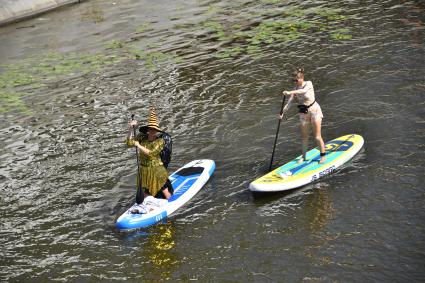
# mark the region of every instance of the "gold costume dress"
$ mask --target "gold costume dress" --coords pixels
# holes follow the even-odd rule
[[[149,141],[146,137],[139,136],[136,137],[140,144],[150,150],[150,154],[146,155],[139,150],[139,155],[140,169],[142,181],[142,188],[149,191],[150,195],[155,196],[160,190],[166,182],[168,178],[168,173],[162,162],[160,157],[160,153],[164,146],[164,141],[162,138],[158,138],[153,141]],[[134,146],[134,138],[127,138],[127,146],[132,147]],[[139,174],[137,180],[137,185],[139,185]]]

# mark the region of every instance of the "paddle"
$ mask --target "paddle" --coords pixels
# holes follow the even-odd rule
[[[274,143],[273,150],[270,163],[269,170],[270,172],[272,168],[274,154],[275,150],[276,144],[278,137],[281,121],[283,119],[279,119],[277,130]],[[283,99],[281,108],[280,115],[282,115],[285,102],[285,100],[286,96],[283,96]]]
[[[138,175],[139,179],[138,186],[136,194],[136,203],[139,204],[143,202],[144,198],[144,193],[142,187],[142,177],[140,171],[140,167],[138,150],[137,146],[135,147],[136,151],[136,157],[137,163]],[[133,124],[133,129],[134,139],[136,139],[136,128]],[[131,120],[133,121],[135,116],[133,113],[131,116]]]

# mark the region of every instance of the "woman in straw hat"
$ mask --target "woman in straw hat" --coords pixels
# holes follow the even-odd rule
[[[137,146],[139,154],[140,170],[137,182],[139,186],[139,181],[140,175],[142,180],[142,188],[146,194],[156,197],[161,197],[162,195],[167,199],[171,197],[172,193],[172,187],[170,182],[168,179],[168,173],[160,157],[160,153],[164,147],[164,141],[162,138],[158,138],[157,133],[162,131],[160,130],[156,114],[155,109],[152,109],[150,115],[147,125],[140,128],[141,133],[135,137],[133,135],[133,126],[135,126],[139,123],[135,120],[129,121],[130,130],[126,142],[129,147]]]

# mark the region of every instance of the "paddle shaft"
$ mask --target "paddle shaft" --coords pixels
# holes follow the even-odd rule
[[[269,169],[270,172],[272,168],[273,161],[275,150],[276,145],[280,128],[281,120],[283,119],[279,119],[277,130],[274,143],[271,159]],[[285,102],[285,100],[286,96],[284,94],[281,108],[280,115],[282,115]]]
[[[144,194],[142,188],[142,178],[140,170],[139,156],[138,152],[138,148],[137,146],[135,147],[136,151],[137,168],[138,172],[138,186],[136,194],[136,201],[138,204],[143,202],[144,198]],[[133,132],[134,138],[136,141],[136,128],[133,124]],[[131,115],[131,119],[133,122],[134,118],[134,114]]]

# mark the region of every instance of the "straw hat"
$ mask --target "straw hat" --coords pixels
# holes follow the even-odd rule
[[[154,129],[158,131],[162,131],[161,130],[159,127],[158,121],[155,109],[153,108],[152,107],[150,114],[150,118],[149,116],[148,124],[144,127]]]

